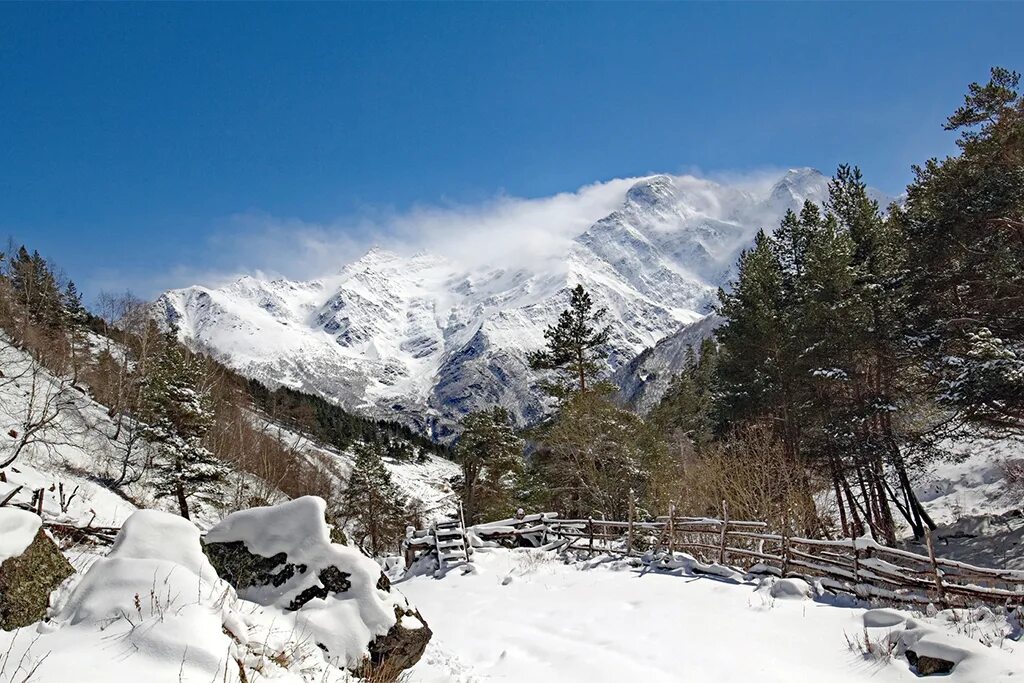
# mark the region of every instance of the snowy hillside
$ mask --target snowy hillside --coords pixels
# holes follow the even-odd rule
[[[77,525],[118,526],[138,507],[173,510],[170,499],[156,499],[148,477],[115,486],[119,468],[133,448],[139,454],[130,457],[131,461],[144,461],[149,447],[127,428],[119,429],[106,408],[64,378],[55,377],[0,337],[0,436],[9,441],[0,448],[0,458],[11,452],[12,434],[22,434],[27,420],[49,423],[46,428],[38,431],[6,472],[7,482],[0,482],[0,501],[16,491],[12,502],[28,504],[38,489],[44,489],[44,517]],[[460,472],[457,464],[426,451],[415,458],[383,460],[401,494],[428,521],[454,513],[456,497],[449,482]],[[305,434],[295,432],[254,413],[250,417],[266,433],[315,463],[324,463],[326,475],[339,490],[344,487],[356,459],[350,451],[340,451],[318,444]],[[221,501],[227,508],[245,496],[246,485],[253,483],[253,477],[234,472]],[[219,511],[205,506],[195,521],[204,528],[219,518]],[[278,491],[272,492],[277,500],[285,497]]]
[[[401,418],[443,438],[452,419],[468,411],[497,404],[508,408],[520,423],[532,422],[545,410],[525,361],[525,352],[543,345],[543,331],[566,305],[568,288],[583,283],[599,305],[607,308],[612,329],[610,371],[614,371],[657,342],[706,312],[718,286],[727,282],[734,259],[759,228],[775,226],[786,209],[798,208],[805,199],[823,200],[828,179],[813,169],[794,169],[766,185],[727,185],[688,176],[652,176],[638,181],[626,192],[619,209],[598,221],[573,240],[566,253],[529,269],[467,268],[441,254],[423,252],[410,257],[375,249],[334,275],[306,282],[244,278],[218,290],[197,286],[167,292],[157,300],[157,314],[178,323],[182,335],[248,377],[316,393],[362,413]]]

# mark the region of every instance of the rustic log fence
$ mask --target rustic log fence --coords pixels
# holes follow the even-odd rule
[[[466,536],[474,546],[504,545],[637,556],[654,568],[675,566],[678,551],[693,557],[695,572],[719,573],[726,564],[749,573],[802,578],[819,582],[825,589],[852,594],[865,599],[925,605],[955,606],[982,603],[1016,606],[1024,605],[1024,571],[986,568],[937,556],[931,537],[926,537],[928,555],[882,545],[869,537],[835,540],[803,538],[770,532],[766,522],[729,519],[728,508],[723,504],[723,518],[688,517],[672,514],[649,521],[588,519],[563,519],[553,512],[531,514],[466,528]],[[409,530],[405,543],[408,563],[420,555],[433,552],[429,530]]]

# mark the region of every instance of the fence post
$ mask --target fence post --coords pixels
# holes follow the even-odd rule
[[[635,504],[634,497],[634,492],[632,488],[629,491],[629,507],[628,511],[629,515],[628,524],[627,547],[627,556],[632,555],[634,534],[634,508]]]
[[[723,499],[722,504],[723,520],[722,518],[720,541],[719,564],[724,565],[726,556],[726,533],[728,525],[728,510],[726,501]]]
[[[466,528],[463,504],[461,500],[459,502],[459,519],[461,528],[464,554],[465,560],[468,563],[472,561],[470,555],[470,544]]]
[[[856,538],[851,536],[851,540],[853,547],[853,558],[854,578],[855,586],[860,583],[859,574],[859,551]]]
[[[937,592],[940,603],[946,604],[946,598],[945,591],[942,579],[942,575],[937,563],[931,529],[925,529],[925,538],[930,560],[934,575]]]
[[[670,557],[674,558],[674,523],[675,507],[674,503],[670,503],[669,508],[668,531],[669,536],[668,541],[668,546]]]
[[[782,542],[782,563],[781,574],[783,578],[788,574],[789,568],[789,532],[788,527],[784,526]]]
[[[592,556],[594,549],[594,524],[592,516],[588,518],[589,540],[589,551]]]

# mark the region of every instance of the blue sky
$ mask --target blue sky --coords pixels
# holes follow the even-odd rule
[[[858,163],[872,185],[897,194],[910,178],[910,164],[953,151],[953,137],[940,128],[971,80],[983,80],[992,64],[1024,69],[1024,4],[941,3],[775,4],[186,4],[0,4],[0,232],[28,242],[60,264],[94,296],[99,289],[130,287],[143,294],[249,269],[309,276],[295,260],[277,269],[292,233],[326,235],[316,267],[340,266],[393,217],[428,208],[486,211],[498,197],[535,198],[573,191],[588,183],[655,172],[741,173],[808,164],[829,172],[840,162]]]

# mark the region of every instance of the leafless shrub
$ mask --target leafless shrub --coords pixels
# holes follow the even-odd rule
[[[888,664],[896,654],[896,641],[890,638],[888,632],[873,640],[866,627],[863,632],[852,636],[844,632],[847,645],[850,650],[858,653],[866,659],[877,663],[881,665]]]
[[[723,499],[727,504],[731,518],[766,521],[776,531],[786,530],[803,535],[819,535],[827,525],[816,507],[814,495],[821,487],[814,474],[788,456],[781,443],[766,428],[752,427],[735,433],[728,439],[708,445],[688,458],[677,481],[677,514],[686,515],[720,517]]]

